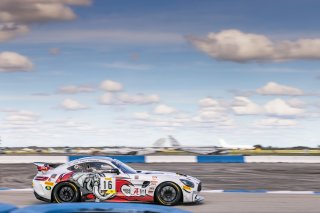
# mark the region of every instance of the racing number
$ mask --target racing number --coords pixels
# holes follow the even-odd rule
[[[101,177],[100,182],[100,190],[108,191],[106,192],[108,193],[115,193],[115,178]]]
[[[113,183],[112,185],[112,181],[103,181],[104,187],[102,188],[107,189],[112,189]]]

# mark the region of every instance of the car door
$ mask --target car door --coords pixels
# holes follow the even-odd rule
[[[114,167],[114,166],[105,162],[88,162],[86,165],[86,172],[90,173],[94,173],[96,174],[94,178],[95,178],[96,184],[98,181],[98,190],[101,194],[105,195],[106,194],[116,194],[116,181],[117,177],[122,176],[122,174],[118,174],[113,171]]]

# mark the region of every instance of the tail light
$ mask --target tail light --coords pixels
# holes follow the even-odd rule
[[[51,166],[45,165],[41,166],[37,166],[37,170],[40,171],[47,171],[51,168],[49,167]]]
[[[41,176],[37,176],[36,175],[35,180],[40,181],[45,181],[49,179],[49,177]]]

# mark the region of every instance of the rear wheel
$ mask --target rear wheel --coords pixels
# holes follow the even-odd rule
[[[182,193],[178,185],[174,183],[170,182],[164,182],[158,186],[155,193],[156,199],[160,204],[170,206],[178,204],[180,202],[182,195]]]
[[[78,189],[75,185],[75,184],[68,182],[64,182],[59,184],[54,188],[53,193],[53,200],[58,203],[73,202],[78,202],[80,194]]]

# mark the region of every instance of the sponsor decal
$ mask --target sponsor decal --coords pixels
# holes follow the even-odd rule
[[[152,180],[155,181],[159,180],[158,179],[157,176],[152,176]]]
[[[135,175],[134,178],[135,179],[139,179],[139,175]]]
[[[131,195],[131,187],[127,185],[123,185],[121,188],[121,191],[124,195],[129,196]]]
[[[149,187],[148,192],[148,194],[152,194],[155,190],[155,187]]]
[[[49,181],[47,181],[46,180],[45,185],[52,186],[54,185],[54,183]]]
[[[156,186],[158,182],[159,181],[151,181],[150,184],[150,186]]]
[[[95,199],[95,196],[92,194],[87,194],[86,197],[87,199],[92,200],[90,199]]]
[[[47,190],[51,190],[52,189],[51,186],[46,186],[45,189]]]
[[[145,188],[141,188],[127,185],[123,185],[121,188],[121,191],[124,195],[129,196],[145,196],[146,194],[146,190]]]
[[[107,189],[106,194],[116,194],[116,190],[112,189],[108,190]]]
[[[184,184],[183,189],[187,191],[191,191],[191,187],[185,185]]]

